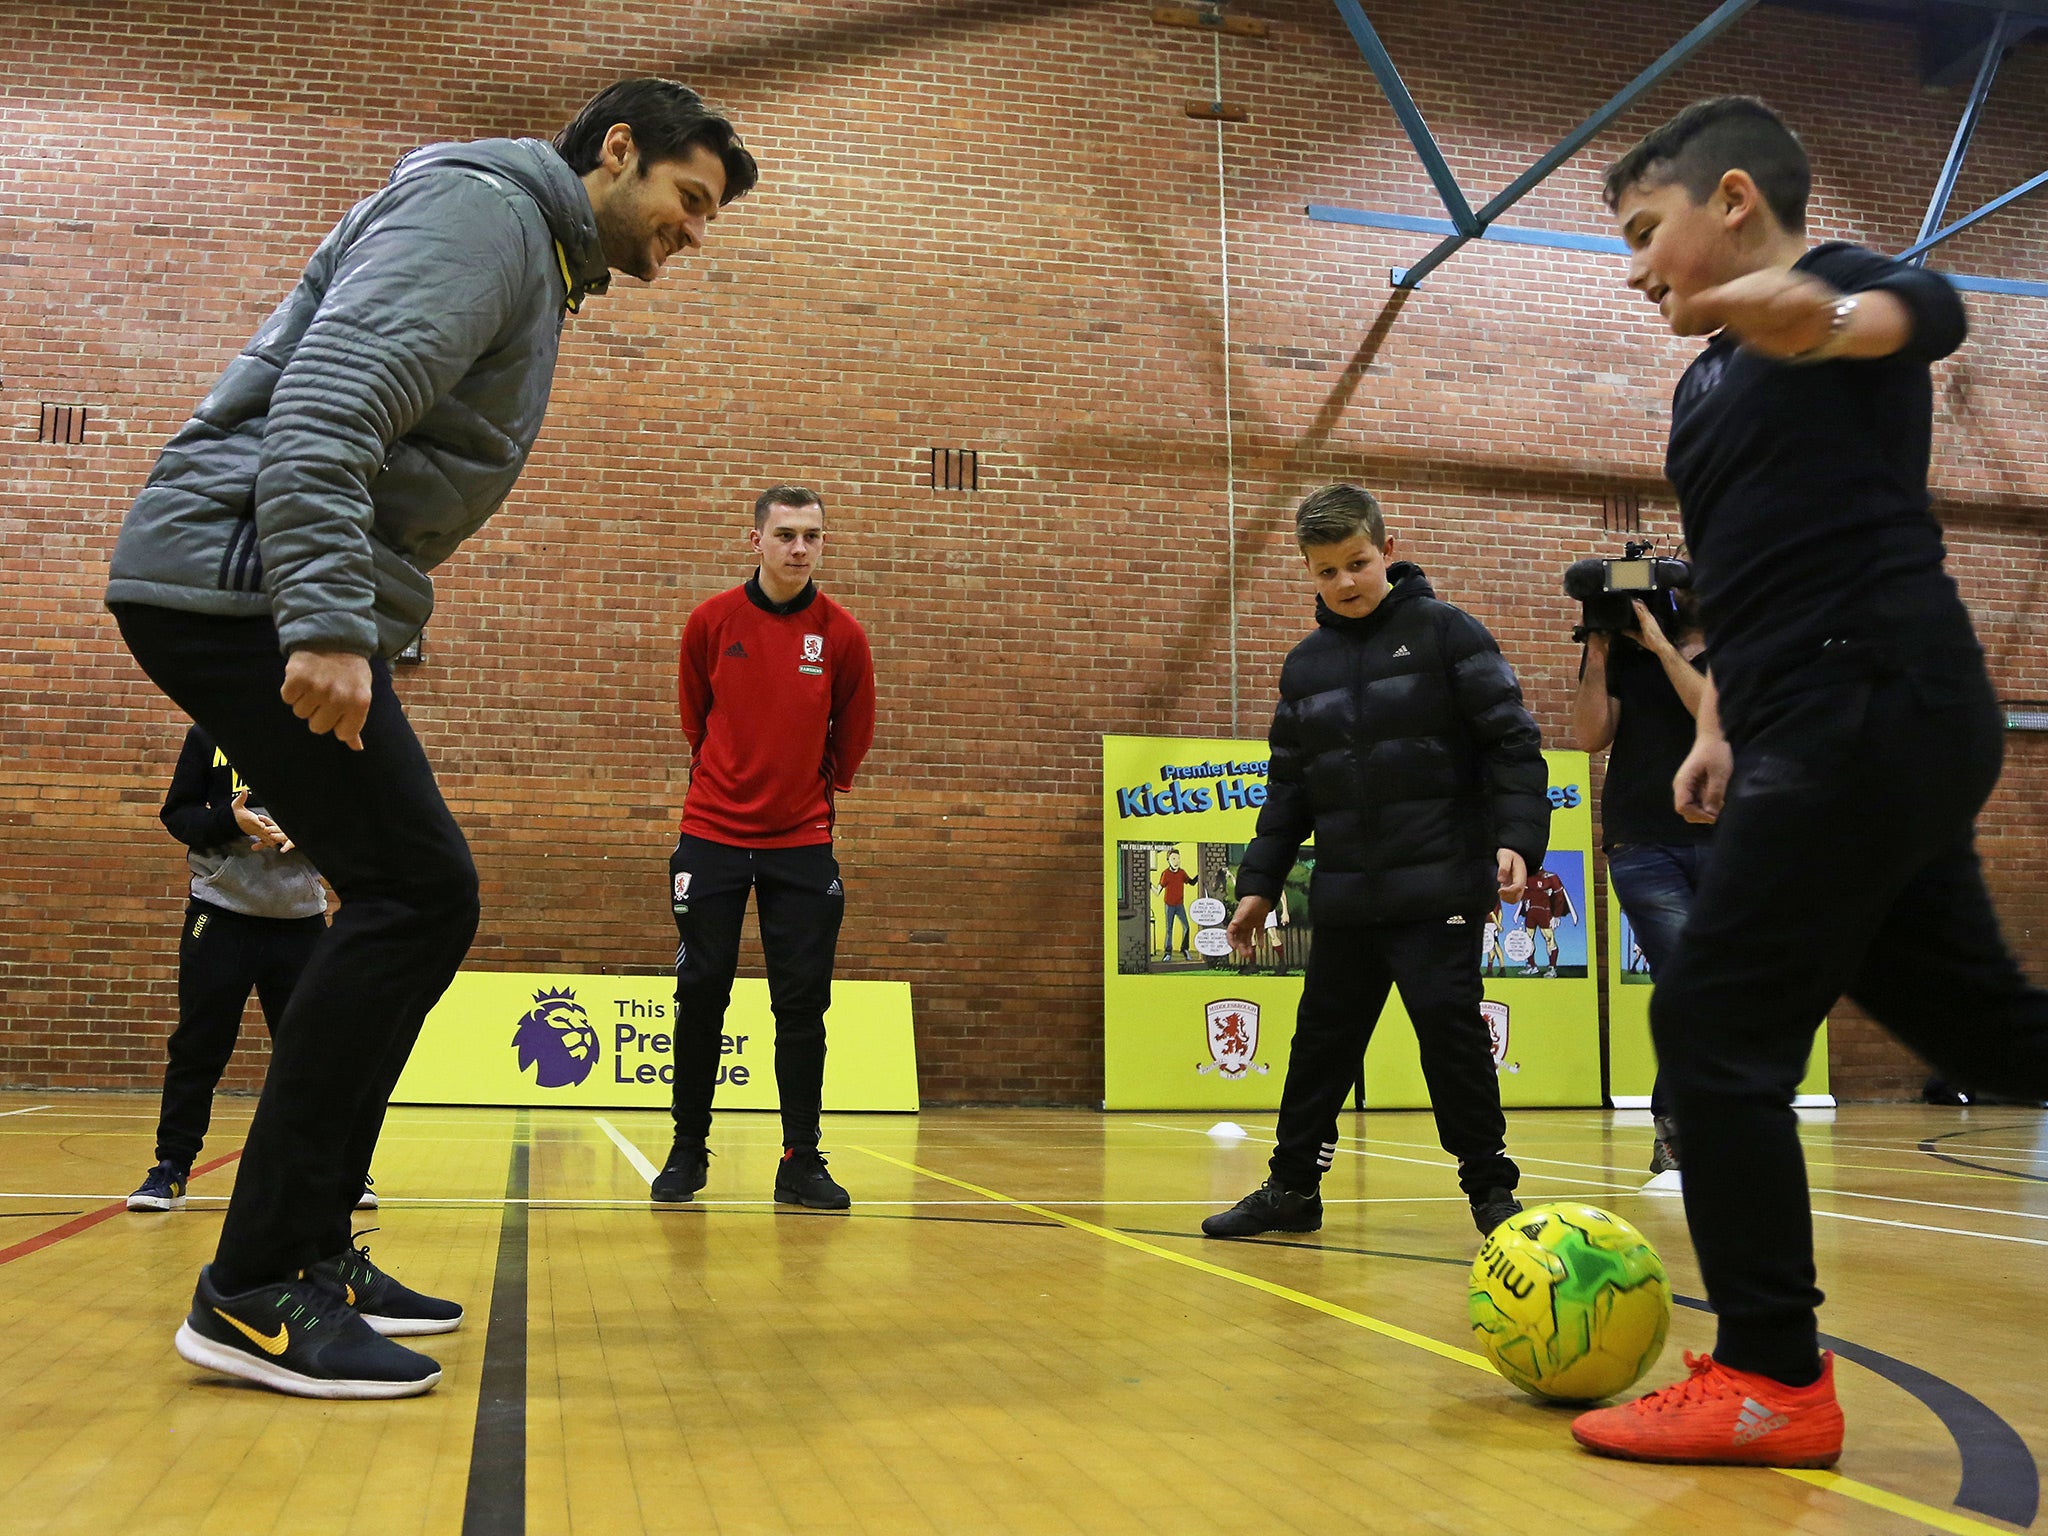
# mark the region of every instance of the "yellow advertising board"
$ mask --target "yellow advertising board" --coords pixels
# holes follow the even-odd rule
[[[1231,956],[1222,930],[1234,898],[1236,874],[1266,796],[1267,748],[1263,741],[1108,736],[1103,745],[1105,1108],[1269,1110],[1278,1106],[1309,945],[1314,941],[1313,843],[1304,846],[1252,959]],[[1546,752],[1550,772],[1552,900],[1504,908],[1484,936],[1485,1003],[1505,1105],[1599,1105],[1601,1064],[1590,888],[1592,832],[1585,753]],[[1419,1108],[1429,1104],[1414,1036],[1397,994],[1389,1000],[1366,1055],[1364,1081],[1368,1108]]]
[[[467,971],[460,973],[430,1014],[394,1094],[395,1102],[666,1109],[669,1105],[673,1070],[672,1020],[675,982],[672,974],[604,975]],[[834,982],[822,1107],[829,1111],[915,1111],[919,1107],[910,990],[904,982]],[[774,1026],[765,979],[737,979],[725,1022],[714,1109],[777,1109],[773,1063]]]
[[[1615,1108],[1649,1108],[1657,1069],[1649,1022],[1649,1007],[1654,988],[1651,968],[1635,942],[1633,930],[1614,895],[1610,879],[1607,904],[1608,936],[1609,1025],[1607,1038],[1609,1095]],[[1817,1033],[1805,1080],[1801,1083],[1795,1103],[1807,1107],[1833,1106],[1828,1077],[1827,1031],[1825,1021]]]

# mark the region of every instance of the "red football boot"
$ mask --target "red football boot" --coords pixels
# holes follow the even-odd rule
[[[1834,1390],[1832,1352],[1822,1354],[1822,1376],[1808,1387],[1791,1387],[1768,1377],[1723,1366],[1710,1356],[1687,1353],[1688,1378],[1625,1405],[1589,1411],[1575,1420],[1571,1431],[1581,1445],[1598,1454],[1639,1461],[1753,1465],[1787,1468],[1824,1468],[1834,1465],[1842,1451],[1844,1423]]]

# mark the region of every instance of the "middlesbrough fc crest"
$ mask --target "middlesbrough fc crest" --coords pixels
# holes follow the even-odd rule
[[[1494,1065],[1497,1071],[1505,1065],[1509,1041],[1509,1006],[1500,1002],[1487,1000],[1480,1003],[1480,1010],[1488,1029]]]
[[[1198,1072],[1205,1074],[1214,1071],[1227,1078],[1237,1079],[1254,1070],[1263,1074],[1270,1070],[1269,1064],[1254,1062],[1258,1043],[1260,1010],[1258,1003],[1242,999],[1225,999],[1208,1003],[1205,1010],[1207,1042],[1212,1061],[1198,1065]]]

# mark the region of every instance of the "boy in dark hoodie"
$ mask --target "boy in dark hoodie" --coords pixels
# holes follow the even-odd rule
[[[1319,1182],[1335,1156],[1338,1118],[1390,988],[1397,986],[1416,1031],[1441,1143],[1458,1160],[1460,1181],[1482,1235],[1517,1213],[1518,1168],[1505,1154],[1505,1125],[1482,1002],[1481,947],[1485,923],[1500,901],[1516,902],[1547,849],[1549,806],[1539,732],[1491,635],[1476,619],[1437,599],[1420,567],[1398,562],[1374,496],[1342,483],[1308,496],[1297,511],[1297,538],[1317,590],[1317,630],[1289,653],[1272,726],[1269,793],[1238,877],[1239,902],[1227,928],[1234,949],[1248,955],[1302,844],[1313,834],[1318,854],[1310,894],[1316,918],[1268,1180],[1234,1207],[1203,1222],[1206,1236],[1229,1238],[1320,1229]]]

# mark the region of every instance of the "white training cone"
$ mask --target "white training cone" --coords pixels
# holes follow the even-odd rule
[[[1221,1140],[1237,1140],[1246,1139],[1249,1133],[1241,1126],[1233,1122],[1223,1121],[1211,1127],[1207,1133],[1210,1137]]]
[[[1661,1195],[1682,1195],[1682,1171],[1678,1169],[1671,1169],[1656,1175],[1642,1186],[1641,1192],[1646,1194]]]

